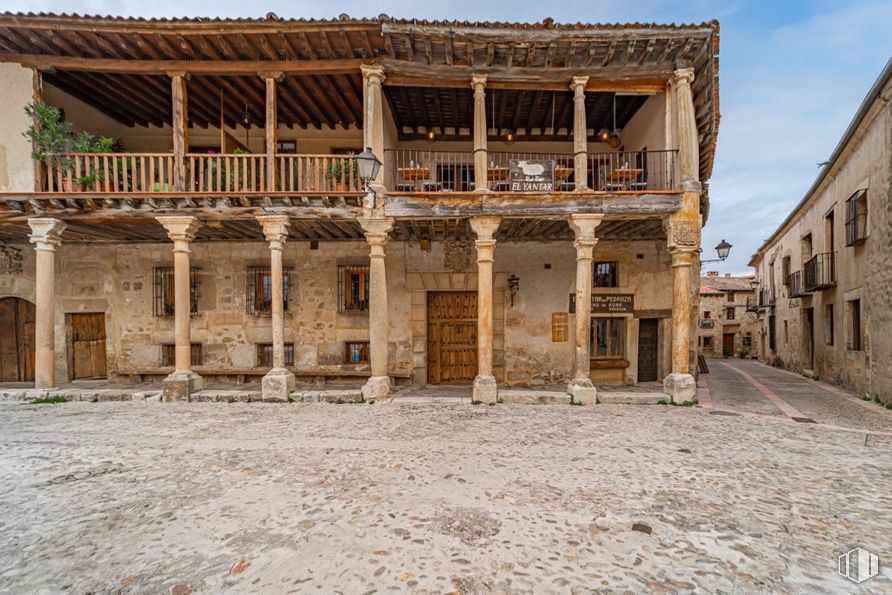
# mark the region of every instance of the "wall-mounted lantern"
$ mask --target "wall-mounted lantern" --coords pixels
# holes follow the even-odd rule
[[[511,302],[511,306],[514,307],[514,298],[519,290],[519,279],[516,275],[512,274],[507,280]]]

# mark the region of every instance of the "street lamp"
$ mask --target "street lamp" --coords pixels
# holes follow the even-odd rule
[[[726,260],[729,255],[732,245],[723,239],[715,248],[718,255],[717,259],[700,260],[701,265],[707,263],[720,262]]]
[[[366,147],[363,152],[355,157],[357,164],[358,174],[363,184],[363,188],[367,193],[371,193],[371,203],[368,207],[374,209],[377,197],[374,188],[370,188],[369,183],[373,180],[377,178],[382,163],[374,154],[370,147]]]

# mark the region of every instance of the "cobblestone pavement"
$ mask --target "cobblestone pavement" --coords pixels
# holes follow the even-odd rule
[[[855,586],[837,575],[837,555],[859,544],[880,556],[881,575],[861,584],[859,592],[888,593],[892,587],[884,562],[892,560],[892,437],[829,429],[819,424],[794,423],[782,415],[729,414],[696,407],[599,405],[595,407],[393,403],[388,405],[163,403],[145,402],[0,403],[0,592],[150,593],[291,592],[576,592],[843,593]],[[723,401],[718,371],[709,376],[714,400]]]

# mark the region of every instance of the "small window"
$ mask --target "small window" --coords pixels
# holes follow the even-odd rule
[[[860,299],[848,301],[849,309],[849,315],[850,319],[849,332],[850,335],[848,349],[854,351],[860,351],[862,347],[861,309]]]
[[[273,367],[273,348],[272,344],[257,344],[257,367]],[[285,343],[284,347],[285,355],[285,366],[294,366],[294,348],[293,343]]]
[[[617,262],[594,262],[594,270],[593,287],[618,287]]]
[[[706,320],[710,320],[711,318],[711,311],[704,311],[704,313],[703,318]]]
[[[247,274],[246,301],[248,314],[256,316],[271,316],[272,310],[272,275],[269,267],[248,267]],[[284,268],[283,273],[283,292],[284,312],[289,313],[289,301],[291,272],[291,268]]]
[[[369,308],[369,291],[370,277],[369,266],[358,266],[348,265],[339,267],[339,293],[338,312],[366,312]]]
[[[824,307],[825,317],[825,332],[826,344],[829,346],[833,346],[835,342],[834,304],[829,304]]]
[[[867,189],[862,189],[853,194],[846,202],[846,245],[851,246],[859,243],[865,240],[867,236]]]
[[[703,345],[704,349],[709,350],[713,349],[713,337],[711,336],[704,336],[703,339]]]
[[[592,318],[592,343],[591,355],[592,359],[622,359],[624,356],[624,332],[625,320],[621,318]]]
[[[163,367],[171,367],[175,366],[175,344],[161,344],[161,361],[160,365]],[[202,365],[202,344],[198,343],[192,343],[191,345],[190,366],[198,366]]]
[[[784,256],[782,260],[782,282],[785,287],[789,287],[791,282],[791,256]]]
[[[735,320],[736,318],[736,309],[733,307],[730,307],[726,308],[726,319],[729,320]]]
[[[156,267],[153,271],[153,312],[155,317],[171,317],[175,315],[175,279],[173,267]],[[193,317],[198,314],[199,283],[198,276],[199,268],[190,268],[190,313]]]
[[[730,302],[734,302],[734,293],[732,292],[727,292],[726,297],[726,301]]]
[[[344,360],[346,364],[360,364],[369,363],[369,341],[349,341],[345,343],[345,355]]]

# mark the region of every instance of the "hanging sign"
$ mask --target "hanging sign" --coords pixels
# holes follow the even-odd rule
[[[511,159],[509,163],[509,179],[512,192],[554,192],[555,160],[523,160]]]

